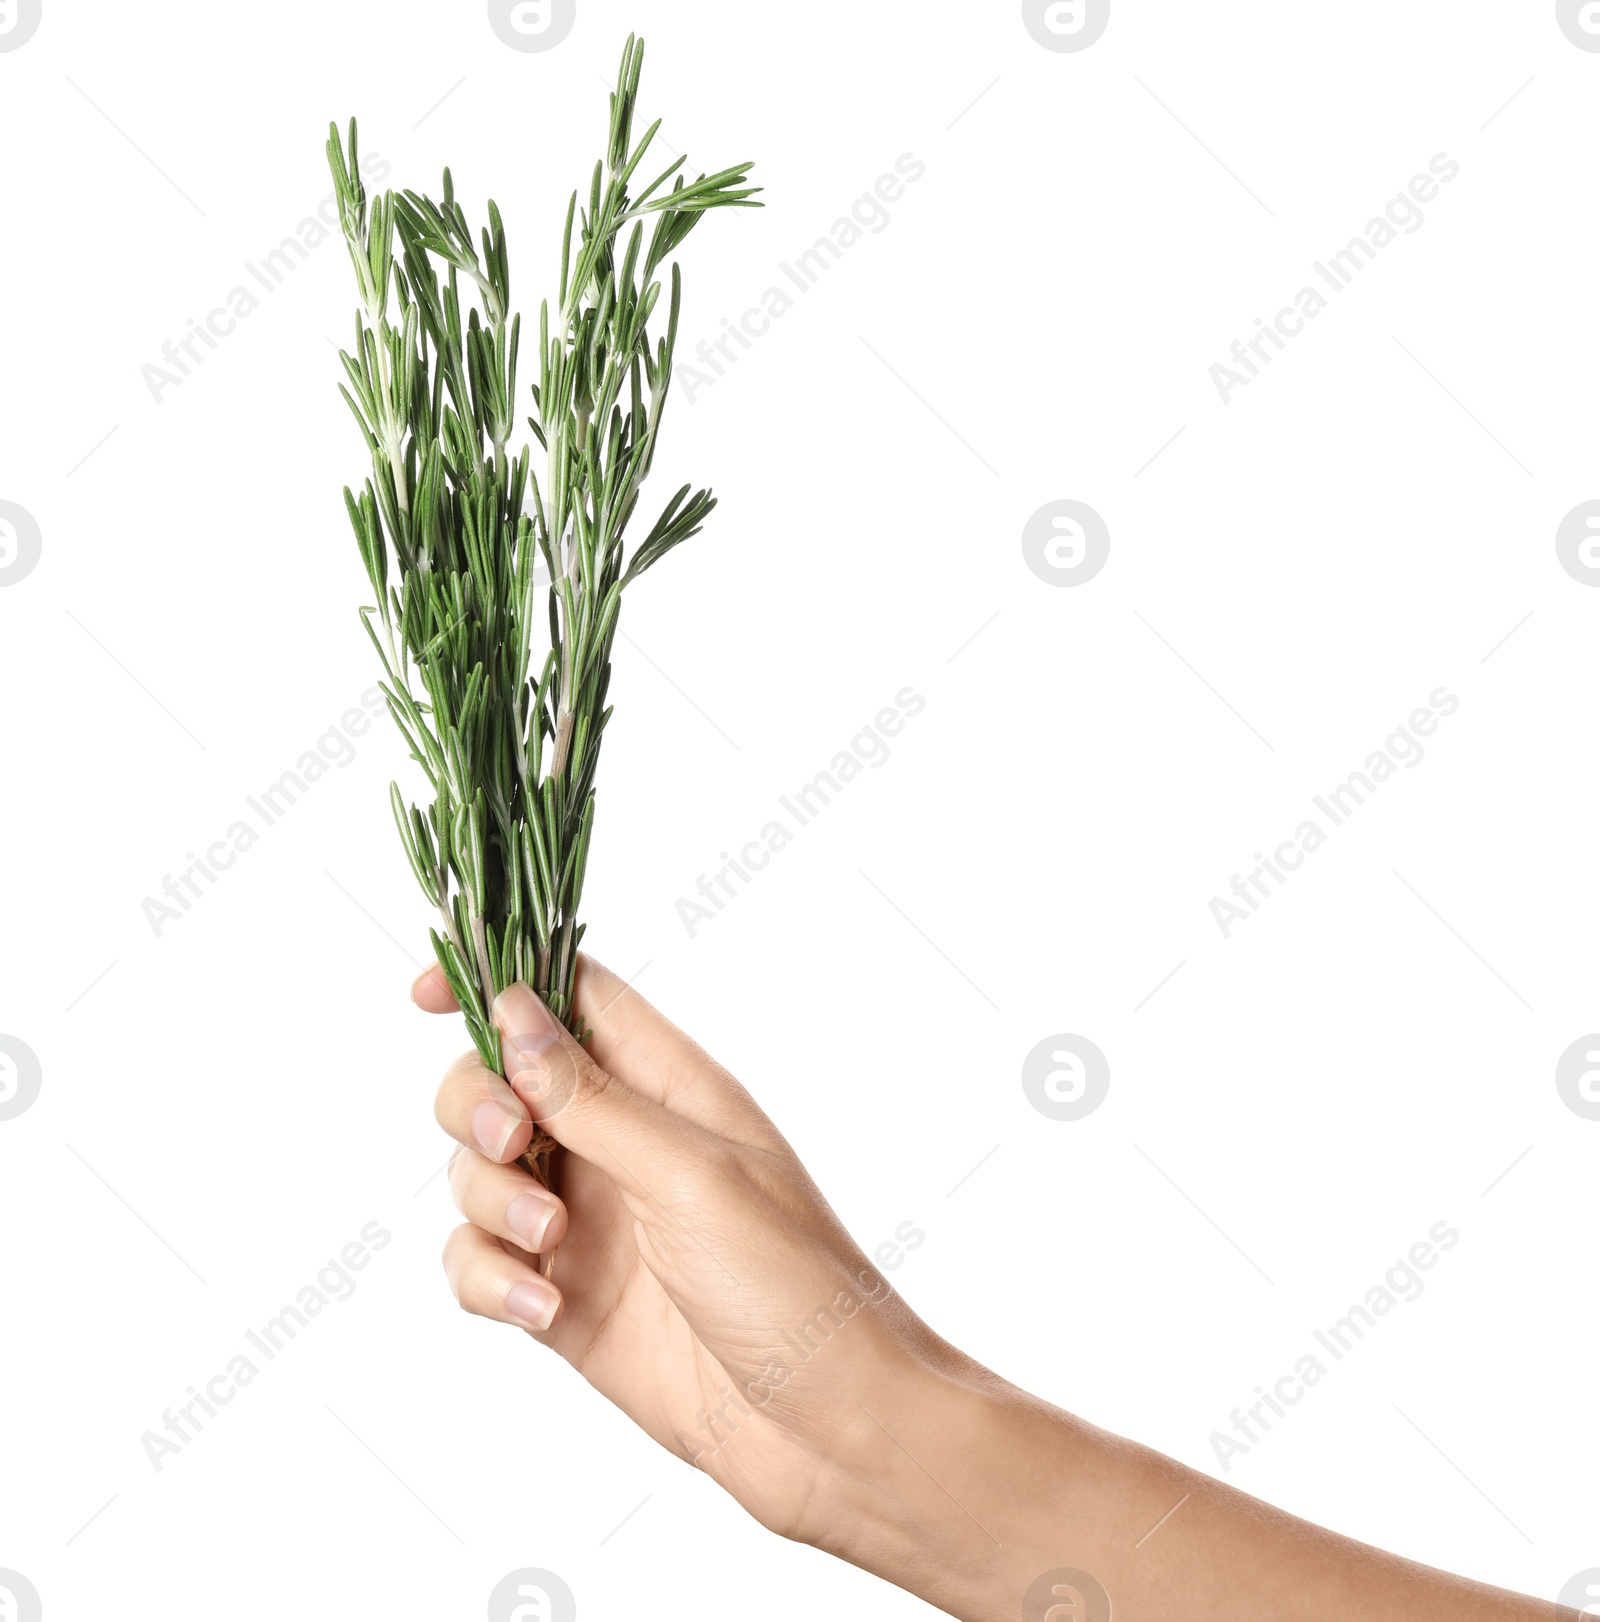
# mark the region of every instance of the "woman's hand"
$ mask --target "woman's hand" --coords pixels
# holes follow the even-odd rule
[[[964,1619],[1105,1622],[1112,1613],[1183,1622],[1317,1622],[1347,1614],[1379,1622],[1542,1622],[1574,1613],[1412,1564],[1307,1524],[1158,1454],[1104,1432],[1002,1381],[941,1341],[897,1298],[849,1237],[776,1128],[730,1075],[605,968],[581,958],[575,1007],[594,1034],[587,1049],[574,1041],[524,985],[508,988],[494,1008],[509,1084],[469,1055],[453,1065],[438,1095],[438,1121],[462,1146],[451,1165],[451,1189],[468,1220],[446,1243],[445,1268],[463,1308],[518,1326],[560,1354],[656,1440],[710,1474],[768,1528],[849,1559]],[[537,1124],[562,1144],[559,1200],[517,1163]],[[413,989],[422,1007],[442,1012],[455,1006],[439,970],[428,970]]]
[[[826,1547],[855,1442],[867,1445],[875,1394],[926,1360],[949,1353],[898,1299],[843,1227],[780,1133],[737,1080],[608,970],[580,957],[575,1007],[593,1033],[587,1049],[574,1041],[525,985],[509,987],[495,1005],[508,1083],[469,1053],[451,1067],[437,1097],[438,1122],[461,1145],[448,1173],[456,1203],[469,1221],[451,1234],[445,1252],[446,1274],[463,1308],[519,1327],[554,1350],[660,1443],[709,1473],[769,1529]],[[518,1164],[536,1121],[563,1146],[556,1198]],[[456,1008],[441,971],[421,975],[412,997],[430,1012]]]

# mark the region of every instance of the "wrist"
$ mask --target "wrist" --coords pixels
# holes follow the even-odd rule
[[[850,1410],[840,1415],[841,1435],[813,1534],[805,1540],[959,1616],[989,1616],[1018,1607],[1031,1580],[1061,1564],[1061,1508],[1089,1467],[1089,1434],[1070,1415],[1037,1400],[930,1336],[931,1344],[883,1363],[862,1385]]]

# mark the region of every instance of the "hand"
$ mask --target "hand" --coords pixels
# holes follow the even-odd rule
[[[461,1145],[450,1165],[450,1186],[467,1223],[450,1234],[444,1256],[451,1287],[465,1310],[520,1327],[563,1357],[657,1441],[709,1473],[770,1530],[826,1547],[834,1541],[838,1481],[852,1457],[852,1435],[867,1445],[873,1395],[925,1360],[949,1353],[895,1295],[845,1230],[778,1130],[734,1077],[609,971],[580,957],[574,1006],[593,1033],[587,1049],[574,1041],[525,985],[510,986],[494,1005],[509,1084],[468,1053],[451,1067],[437,1096],[438,1123]],[[518,1163],[538,1121],[563,1147],[556,1198]],[[440,1013],[457,1007],[440,970],[421,975],[412,996],[423,1008]]]
[[[768,1528],[849,1559],[962,1618],[1109,1616],[1112,1610],[1167,1622],[1315,1622],[1346,1613],[1378,1622],[1551,1622],[1572,1612],[1415,1565],[1299,1521],[1139,1445],[1114,1437],[1002,1381],[940,1340],[898,1299],[845,1231],[778,1131],[734,1078],[606,969],[580,958],[575,1007],[593,1033],[587,1049],[574,1041],[526,986],[509,987],[494,1006],[509,1084],[470,1054],[452,1065],[438,1096],[438,1121],[462,1146],[451,1163],[450,1185],[467,1221],[446,1243],[445,1270],[464,1309],[517,1326],[556,1351],[660,1443],[709,1473]],[[559,1200],[517,1163],[539,1123],[562,1147]],[[433,1012],[456,1006],[437,968],[418,978],[413,998]]]

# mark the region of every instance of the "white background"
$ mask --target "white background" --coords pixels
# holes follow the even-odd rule
[[[740,314],[904,152],[927,174],[722,380],[669,411],[657,495],[692,477],[722,497],[709,528],[629,598],[587,898],[590,945],[749,1082],[869,1249],[909,1220],[928,1236],[891,1279],[938,1330],[1034,1392],[1219,1473],[1211,1438],[1441,1219],[1462,1235],[1426,1282],[1228,1473],[1241,1488],[1368,1541],[1547,1598],[1600,1558],[1593,1183],[1600,1129],[1561,1103],[1556,1058],[1599,1024],[1594,719],[1600,599],[1559,567],[1556,524],[1597,489],[1594,123],[1600,60],[1562,37],[1549,4],[1116,4],[1105,37],[1078,55],[1036,45],[1012,4],[808,8],[582,3],[572,35],[547,55],[504,47],[476,4],[45,5],[38,36],[1,60],[0,494],[38,520],[42,561],[0,595],[6,874],[0,1028],[39,1054],[42,1096],[0,1129],[0,1564],[32,1579],[50,1617],[481,1616],[491,1586],[518,1565],[560,1572],[588,1618],[932,1614],[874,1579],[772,1539],[525,1338],[457,1312],[437,1265],[451,1210],[430,1100],[464,1033],[407,1003],[429,920],[389,823],[387,782],[409,768],[386,720],[158,939],[140,906],[321,737],[375,677],[354,610],[369,594],[338,494],[365,458],[335,384],[354,299],[344,248],[331,238],[270,298],[246,274],[326,196],[325,126],[354,112],[396,184],[434,190],[447,161],[473,214],[492,192],[507,214],[514,293],[531,320],[552,282],[566,197],[602,150],[607,80],[630,27],[647,32],[644,109],[699,169],[755,158],[767,210],[709,219],[686,246],[686,349]],[[908,684],[927,702],[893,747],[693,940],[674,905]],[[140,1441],[371,1221],[394,1235],[358,1283],[158,1474]],[[1461,174],[1263,375],[1224,406],[1207,374],[1441,152]],[[1443,685],[1460,708],[1288,884],[1225,941],[1207,907]],[[1091,503],[1111,527],[1108,567],[1076,590],[1041,583],[1019,545],[1027,516],[1061,497]],[[1110,1059],[1111,1096],[1085,1121],[1046,1120],[1022,1093],[1023,1056],[1060,1032],[1087,1035]],[[140,371],[239,285],[262,306],[157,405]]]

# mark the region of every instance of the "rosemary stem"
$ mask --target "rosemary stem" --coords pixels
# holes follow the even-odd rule
[[[677,332],[680,274],[671,262],[671,316],[661,340],[647,330],[661,289],[656,277],[707,210],[755,206],[745,164],[664,189],[683,162],[671,166],[631,208],[628,186],[655,128],[629,153],[644,44],[630,35],[612,99],[609,142],[585,209],[574,192],[563,237],[556,317],[543,303],[532,429],[545,454],[545,485],[531,476],[530,451],[513,444],[519,324],[510,323],[510,275],[500,211],[491,201],[481,255],[447,169],[441,202],[414,191],[386,192],[369,207],[353,121],[346,144],[333,128],[327,152],[358,293],[355,354],[343,354],[346,399],[360,422],[372,466],[359,499],[347,490],[347,506],[383,622],[381,635],[367,618],[397,726],[434,790],[428,812],[393,791],[395,815],[410,862],[444,926],[433,934],[438,958],[487,1063],[497,1062],[488,1015],[500,979],[532,973],[537,991],[577,1030],[571,1005],[583,887],[620,594],[670,550],[699,531],[715,499],[685,486],[628,555],[625,534],[654,454]],[[619,247],[619,233],[647,213],[656,221],[647,249],[642,229]],[[542,603],[530,546],[547,560],[551,577]],[[553,648],[534,648],[547,609]]]
[[[488,957],[486,927],[482,917],[474,912],[471,919],[478,970],[486,1014],[491,1009],[496,995],[496,991]]]

